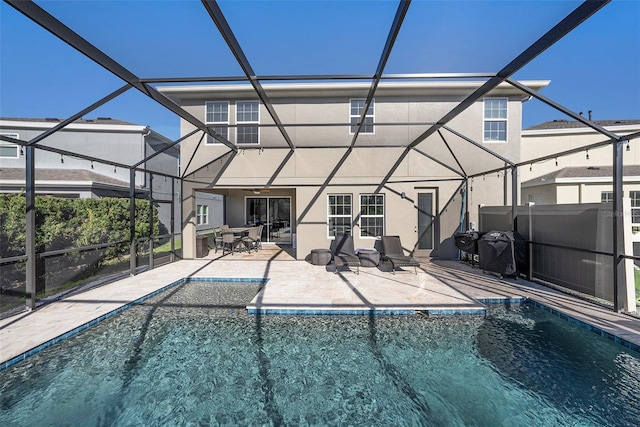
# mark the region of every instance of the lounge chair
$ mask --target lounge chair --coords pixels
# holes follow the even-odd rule
[[[338,269],[346,264],[350,270],[352,266],[356,268],[355,273],[359,275],[359,267],[361,264],[359,257],[355,253],[353,239],[351,235],[338,235],[332,242],[330,248],[333,258],[333,263],[335,267],[334,273],[338,273]]]
[[[417,274],[417,267],[420,266],[420,262],[413,257],[405,255],[399,236],[383,236],[381,237],[383,253],[381,257],[382,261],[389,261],[392,266],[392,274],[395,274],[395,269],[398,267],[409,266],[413,266],[415,274]]]

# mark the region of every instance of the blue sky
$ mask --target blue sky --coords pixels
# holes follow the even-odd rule
[[[257,74],[372,74],[375,70],[397,7],[396,1],[221,1],[220,6],[251,64]],[[37,1],[41,6],[139,77],[214,76],[241,76],[242,72],[199,1],[186,0],[180,1],[65,1]],[[386,68],[385,73],[470,72],[494,72],[500,69],[578,5],[577,1],[419,1],[413,0]],[[615,0],[517,73],[514,78],[552,80],[542,93],[556,102],[577,112],[592,110],[594,119],[640,119],[640,0]],[[123,82],[48,33],[3,2],[0,6],[0,117],[69,117],[119,87]],[[178,118],[135,90],[131,90],[87,117],[110,117],[149,126],[175,140],[179,135]],[[524,107],[523,127],[566,116],[537,101],[528,101]]]

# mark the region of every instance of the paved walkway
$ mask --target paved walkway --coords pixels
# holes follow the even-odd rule
[[[542,286],[522,280],[502,280],[456,261],[424,262],[417,275],[411,269],[393,274],[374,268],[360,268],[360,275],[347,271],[336,274],[326,267],[295,260],[277,247],[250,254],[233,254],[221,258],[212,254],[208,259],[184,260],[111,283],[0,321],[0,368],[27,356],[30,351],[43,348],[102,319],[138,299],[144,297],[184,278],[269,278],[268,282],[248,306],[249,313],[369,313],[373,311],[383,313],[403,313],[421,310],[433,315],[466,313],[481,314],[485,306],[478,301],[530,298],[595,328],[602,333],[616,336],[636,346],[640,346],[640,320],[598,306]]]

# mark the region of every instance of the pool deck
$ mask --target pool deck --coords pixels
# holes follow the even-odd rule
[[[640,319],[613,311],[535,283],[520,279],[502,279],[457,261],[424,261],[416,274],[409,268],[395,274],[378,269],[361,267],[359,275],[349,271],[333,272],[329,267],[312,265],[307,262],[293,259],[285,251],[273,246],[252,254],[214,255],[201,259],[180,261],[80,293],[0,321],[0,369],[10,366],[20,360],[125,308],[135,301],[175,283],[180,283],[186,278],[269,279],[263,288],[247,307],[248,314],[406,314],[418,311],[431,315],[482,315],[488,302],[518,301],[527,298],[558,314],[636,350],[640,349]]]

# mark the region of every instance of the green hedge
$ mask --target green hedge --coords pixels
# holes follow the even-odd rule
[[[46,266],[48,273],[47,280],[52,279],[48,276],[57,270],[73,268],[82,270],[84,275],[90,275],[99,269],[105,261],[120,258],[129,253],[129,199],[117,198],[83,199],[70,199],[45,196],[36,196],[36,218],[35,241],[37,253],[126,240],[127,242],[105,249],[98,258],[90,251],[46,259]],[[26,225],[25,210],[25,197],[21,194],[0,194],[0,257],[10,257],[25,254]],[[149,200],[135,200],[135,238],[149,237]],[[45,259],[37,258],[37,278],[38,288],[42,289],[44,285]],[[166,227],[159,225],[157,218],[157,210],[154,205],[153,234],[166,233]],[[10,278],[2,277],[3,288],[9,284],[4,281]],[[59,265],[56,265],[56,258],[60,258]]]

